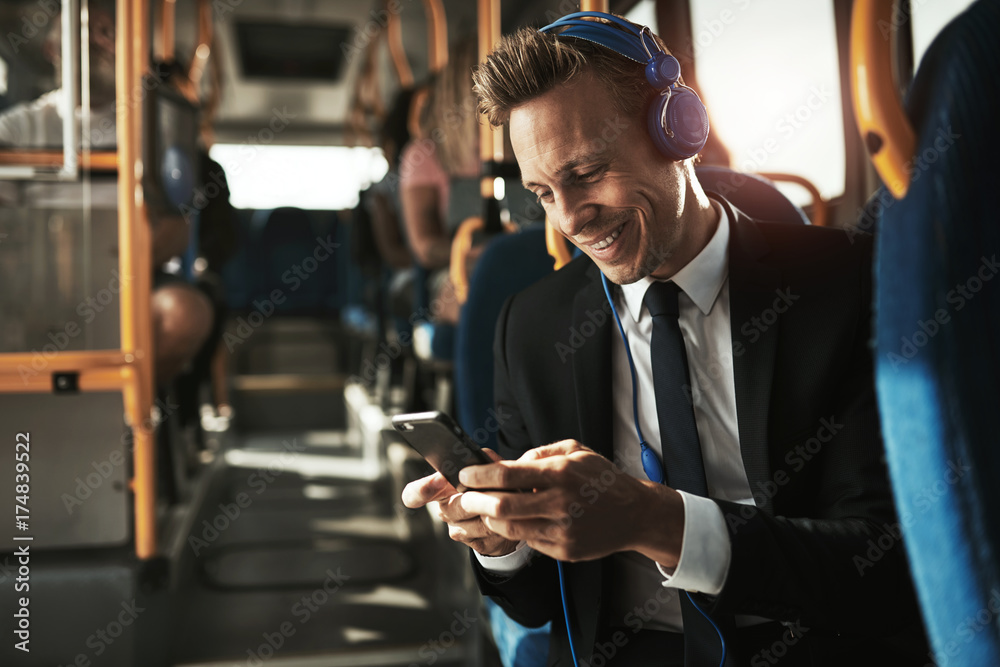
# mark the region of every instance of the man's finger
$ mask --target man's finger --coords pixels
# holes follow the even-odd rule
[[[487,492],[467,491],[456,500],[469,515],[477,515],[506,520],[515,520],[531,518],[560,518],[569,514],[569,507],[559,508],[556,492],[551,490],[543,490],[532,493]]]
[[[472,489],[500,489],[516,491],[551,487],[553,482],[550,470],[552,466],[550,460],[525,462],[517,461],[503,461],[486,465],[469,466],[460,471],[459,476],[461,483]]]
[[[560,455],[568,455],[577,451],[594,451],[575,440],[563,440],[554,443],[530,449],[521,456],[517,461],[524,462],[533,461]]]
[[[464,542],[474,539],[493,537],[497,535],[489,530],[483,522],[477,518],[476,519],[449,524],[449,536],[454,540]]]
[[[402,493],[402,500],[405,506],[412,509],[416,509],[424,506],[429,502],[442,499],[457,493],[453,486],[439,473],[435,473],[407,484]]]
[[[449,524],[478,519],[479,517],[478,513],[472,512],[465,508],[462,502],[463,493],[457,493],[440,502],[441,518]]]
[[[482,522],[487,529],[512,541],[527,541],[531,546],[538,545],[546,545],[550,547],[557,545],[562,538],[561,528],[559,522],[546,519],[531,519],[510,521],[485,517]]]

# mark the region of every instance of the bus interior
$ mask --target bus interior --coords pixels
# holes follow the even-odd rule
[[[0,13],[0,494],[11,514],[0,534],[1,664],[23,666],[297,667],[528,664],[497,649],[497,627],[474,582],[468,552],[432,513],[403,506],[402,488],[432,470],[390,424],[397,414],[437,410],[452,415],[479,446],[494,447],[503,418],[493,406],[493,333],[503,300],[569,262],[572,252],[524,186],[505,131],[481,120],[469,72],[504,34],[581,10],[615,12],[661,35],[710,111],[712,134],[695,167],[699,176],[751,215],[875,234],[878,251],[874,352],[886,457],[901,524],[930,645],[928,664],[1000,665],[1000,524],[995,486],[1000,292],[992,283],[998,219],[962,220],[950,192],[985,196],[998,171],[982,156],[997,145],[997,61],[957,70],[972,12],[1000,14],[995,0],[540,0],[3,0]],[[401,199],[400,171],[408,170],[433,192],[438,201]],[[444,211],[442,227],[415,238],[404,215]],[[982,631],[955,641],[955,626],[981,610],[993,610]],[[949,295],[972,307],[947,311],[952,327],[933,314]],[[444,190],[426,157],[428,144],[446,167]],[[949,463],[963,481],[939,484]]]

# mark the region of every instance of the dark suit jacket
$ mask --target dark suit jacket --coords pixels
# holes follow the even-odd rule
[[[757,222],[722,200],[731,223],[729,274],[736,402],[742,459],[758,506],[748,507],[718,501],[728,524],[732,547],[731,567],[721,595],[699,600],[712,611],[762,616],[810,628],[781,664],[889,664],[901,664],[898,648],[881,639],[919,622],[883,462],[869,350],[872,238],[831,229]],[[618,335],[601,287],[599,270],[584,256],[509,300],[499,317],[495,342],[495,397],[501,424],[499,447],[504,458],[517,458],[529,448],[572,437],[610,458],[612,445],[611,335]],[[550,664],[571,665],[554,561],[541,555],[509,580],[491,576],[476,565],[479,587],[521,623],[534,627],[554,618]],[[614,584],[604,578],[604,560],[566,564],[567,585],[575,615],[574,636],[578,650],[593,647],[602,619],[602,598]],[[749,664],[759,648],[772,646],[770,637],[746,642],[729,637],[730,652],[744,656],[734,664]],[[772,624],[779,642],[785,628]]]

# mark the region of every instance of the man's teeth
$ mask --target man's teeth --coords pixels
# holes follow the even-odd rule
[[[605,248],[609,246],[614,240],[618,238],[622,230],[623,224],[613,232],[608,237],[601,241],[591,246],[596,250],[600,250]]]

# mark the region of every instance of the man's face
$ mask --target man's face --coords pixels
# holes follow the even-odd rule
[[[624,117],[614,106],[606,86],[594,75],[587,71],[568,84],[560,86],[512,110],[509,123],[511,140],[525,186],[537,195],[554,227],[594,260],[603,273],[616,284],[630,284],[649,274],[666,278],[681,267],[670,260],[677,255],[686,258],[686,246],[692,244],[685,223],[685,204],[695,205],[688,186],[689,172],[683,163],[669,161],[658,152],[648,134],[644,120]]]

